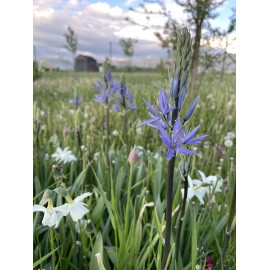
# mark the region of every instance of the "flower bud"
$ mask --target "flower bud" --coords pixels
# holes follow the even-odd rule
[[[99,253],[98,253],[94,256],[96,256],[99,268],[99,270],[106,270],[104,264],[103,265],[102,255]]]
[[[68,133],[67,129],[65,127],[62,132],[63,137],[67,137]]]
[[[100,152],[96,152],[94,155],[94,158],[93,158],[96,162],[98,160],[100,156]]]
[[[138,154],[135,148],[133,148],[133,149],[130,153],[128,159],[128,160],[130,164],[130,165],[134,165],[137,161],[139,158]]]

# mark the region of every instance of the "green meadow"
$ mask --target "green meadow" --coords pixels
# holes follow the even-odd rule
[[[126,85],[132,96],[137,109],[127,111],[127,125],[124,129],[123,112],[116,112],[110,105],[109,142],[108,154],[104,148],[107,138],[106,107],[96,101],[95,96],[99,92],[94,89],[98,81],[103,81],[101,73],[46,72],[33,84],[33,156],[34,160],[33,175],[34,186],[33,205],[42,205],[46,208],[49,201],[55,208],[69,201],[66,197],[74,199],[82,194],[91,193],[83,199],[83,206],[89,211],[76,221],[72,215],[64,215],[57,226],[43,226],[44,215],[41,211],[33,213],[33,269],[53,269],[128,270],[161,269],[162,256],[164,245],[166,198],[167,150],[160,138],[158,130],[145,125],[137,127],[138,123],[150,118],[144,100],[156,105],[160,88],[169,91],[169,83],[167,74],[158,72],[125,72]],[[209,135],[201,144],[193,145],[191,149],[198,153],[193,158],[189,174],[190,179],[203,181],[202,173],[212,184],[189,187],[195,195],[187,200],[180,241],[180,259],[175,261],[175,244],[180,213],[183,202],[183,179],[181,175],[181,154],[177,155],[175,164],[173,190],[171,247],[166,269],[195,269],[236,269],[236,235],[233,197],[236,178],[236,137],[235,133],[236,121],[236,92],[235,75],[227,74],[220,81],[220,74],[207,74],[198,76],[197,85],[191,93],[188,89],[183,111],[187,111],[195,97],[199,96],[198,104],[188,123],[190,129],[200,125],[197,135]],[[74,157],[72,161],[60,162],[55,157],[58,148],[64,149],[68,147]],[[77,107],[69,101],[79,94],[82,103]],[[129,154],[133,149],[136,153],[135,161],[130,166]],[[205,191],[202,202],[195,194],[202,187]],[[112,72],[113,80],[120,82],[121,72]],[[126,141],[126,133],[128,138],[128,145]]]

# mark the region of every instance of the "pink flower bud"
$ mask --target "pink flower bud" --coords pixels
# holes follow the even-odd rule
[[[68,132],[66,128],[64,128],[62,133],[63,137],[66,137],[68,134]]]
[[[206,261],[205,270],[212,270],[214,266],[213,261],[211,257],[212,256],[207,256]]]
[[[139,158],[137,151],[136,152],[135,147],[130,153],[128,159],[129,163],[132,165],[134,165],[137,161]]]

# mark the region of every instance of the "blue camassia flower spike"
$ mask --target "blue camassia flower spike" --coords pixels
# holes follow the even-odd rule
[[[120,111],[120,109],[119,105],[123,106],[123,107],[127,105],[128,106],[130,110],[135,110],[137,109],[135,105],[132,103],[134,98],[126,87],[126,84],[124,84],[122,88],[119,84],[115,83],[113,87],[114,87],[114,92],[118,93],[117,94],[117,100],[113,105],[114,110],[118,112]],[[125,99],[125,104],[124,106],[123,96]]]
[[[77,107],[78,108],[82,102],[83,101],[78,94],[77,94],[74,98],[69,100],[69,104],[72,105],[74,105],[74,103]]]
[[[188,155],[196,155],[196,152],[195,152],[182,147],[185,145],[190,144],[200,144],[202,139],[203,139],[208,136],[207,135],[203,135],[196,138],[193,138],[197,132],[200,126],[198,126],[195,128],[190,132],[185,135],[184,130],[179,117],[178,117],[175,122],[173,129],[171,133],[171,136],[169,136],[166,130],[160,125],[158,126],[160,133],[160,137],[165,146],[168,147],[167,158],[169,161],[175,154],[180,153]]]
[[[186,91],[188,84],[188,73],[187,71],[186,76],[184,82],[184,84],[180,92],[177,106],[178,112],[180,112],[184,102],[186,95]]]
[[[102,91],[100,92],[102,93],[98,94],[95,95],[97,102],[101,103],[105,103],[107,97],[108,100],[112,99],[112,94],[113,94],[117,91],[115,87],[114,88],[115,83],[112,81],[108,81],[108,84],[107,89],[104,89],[102,85],[101,81],[98,81],[98,83],[96,87],[93,89],[98,90]]]
[[[184,118],[184,122],[188,121],[189,119],[192,115],[196,107],[198,99],[200,98],[198,97],[196,97],[192,103],[189,109]]]
[[[168,95],[167,95],[164,89],[160,88],[159,99],[159,108],[157,108],[152,105],[146,101],[144,99],[145,104],[147,107],[149,111],[150,119],[144,121],[137,125],[137,127],[144,125],[148,125],[154,128],[159,128],[160,125],[164,127],[164,128],[169,126],[167,124],[163,122],[159,122],[159,121],[163,119],[167,121],[169,120],[169,114],[175,107],[175,105],[171,106],[169,105],[169,101],[171,97],[172,93],[172,86]],[[152,124],[154,122],[158,122],[156,126]]]

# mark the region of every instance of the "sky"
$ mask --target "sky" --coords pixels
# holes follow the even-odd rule
[[[119,38],[133,38],[139,40],[134,45],[134,55],[132,59],[132,63],[140,66],[151,66],[157,64],[161,58],[166,58],[167,54],[166,50],[161,48],[160,44],[154,34],[153,28],[144,29],[140,26],[132,24],[125,19],[127,17],[143,25],[156,25],[163,26],[167,19],[159,15],[153,15],[148,22],[146,16],[135,12],[131,11],[129,7],[138,8],[141,1],[135,0],[128,0],[124,1],[114,0],[110,1],[68,0],[34,0],[33,5],[33,45],[34,59],[52,67],[62,69],[71,68],[72,59],[71,55],[64,47],[65,41],[64,34],[69,26],[74,30],[78,38],[78,45],[77,54],[91,55],[99,62],[103,62],[106,57],[110,55],[110,43],[112,50],[112,64],[124,65],[129,61],[124,55],[122,49],[119,43]],[[229,18],[232,13],[231,9],[235,6],[235,0],[227,0],[218,10],[220,16],[216,19],[211,21],[211,25],[225,30],[229,24]],[[181,8],[172,0],[165,0],[167,6],[173,18],[180,22],[185,22],[186,15]],[[231,53],[235,53],[235,34],[229,38],[231,44],[227,51]],[[210,45],[214,48],[225,46],[224,39],[221,43],[216,40],[212,40]],[[160,8],[157,4],[148,4],[149,9],[156,11]]]

